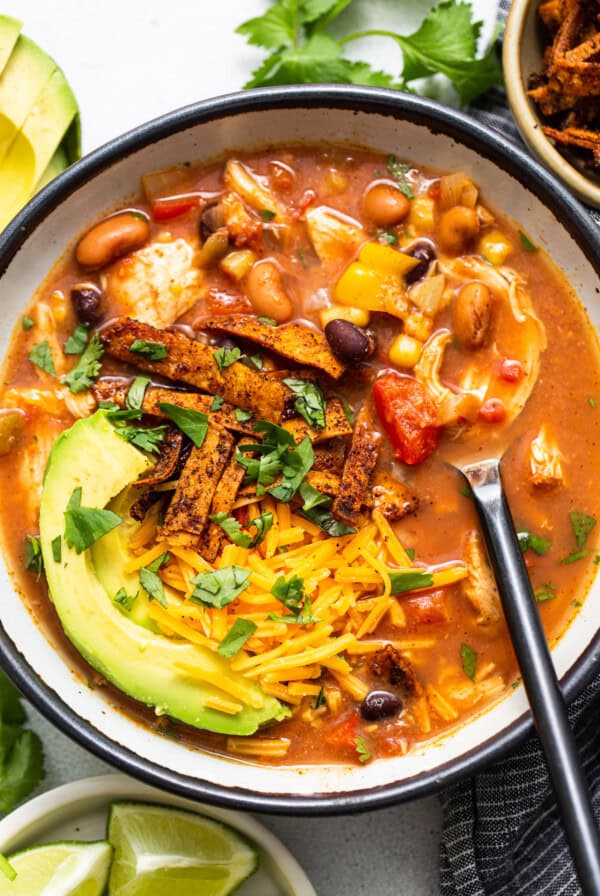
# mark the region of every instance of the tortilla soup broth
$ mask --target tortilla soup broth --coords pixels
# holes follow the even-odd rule
[[[547,636],[556,641],[580,606],[595,571],[600,383],[596,338],[583,309],[559,271],[508,218],[488,207],[471,180],[461,172],[447,175],[357,149],[278,148],[199,169],[189,165],[145,176],[141,195],[89,231],[52,271],[17,326],[4,367],[0,417],[0,485],[2,538],[21,592],[40,623],[86,679],[99,683],[134,716],[201,746],[253,762],[360,762],[400,753],[455,726],[518,685],[517,669],[467,488],[445,461],[492,450],[511,428],[502,472]],[[38,539],[43,471],[56,439],[79,419],[91,419],[99,407],[119,435],[150,459],[149,470],[108,504],[126,543],[124,571],[139,584],[105,596],[126,622],[224,659],[232,674],[213,681],[201,664],[178,671],[208,690],[203,705],[213,722],[188,724],[161,705],[159,722],[136,690],[86,654],[102,676],[90,670],[62,633],[58,596],[48,599]],[[256,733],[235,732],[237,714],[264,697],[280,708]],[[65,532],[51,548],[57,564],[74,549]],[[84,547],[99,570],[105,532]]]

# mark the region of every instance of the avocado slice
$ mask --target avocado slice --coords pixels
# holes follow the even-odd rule
[[[146,456],[118,435],[101,409],[90,417],[78,421],[57,440],[50,455],[45,475],[40,512],[40,538],[50,595],[66,635],[85,659],[108,680],[128,695],[154,708],[158,714],[165,714],[199,728],[227,734],[247,735],[255,732],[260,725],[285,718],[290,713],[278,700],[263,693],[259,686],[232,671],[228,660],[205,648],[168,638],[139,625],[119,609],[103,586],[108,574],[96,568],[96,564],[111,564],[110,577],[114,583],[127,581],[121,553],[102,558],[97,550],[87,550],[79,554],[68,548],[63,537],[61,562],[53,560],[52,542],[65,530],[64,512],[75,488],[82,486],[82,506],[103,508],[152,465]],[[223,696],[222,690],[201,680],[202,671],[219,680],[233,682],[245,692],[248,702],[238,714],[230,715],[204,707],[209,696]],[[181,665],[198,669],[200,674],[192,677],[180,669]]]
[[[12,53],[20,33],[22,26],[22,22],[14,18],[4,15],[0,15],[0,73],[3,71]]]
[[[41,177],[30,195],[33,196],[49,183],[69,166],[69,162],[64,147],[61,145],[56,151],[53,156]]]
[[[62,71],[55,69],[38,96],[0,164],[0,195],[2,199],[2,208],[0,214],[0,230],[6,225],[28,199],[51,159],[77,112],[76,100]]]
[[[54,61],[27,37],[20,35],[0,77],[0,164],[34,104],[56,67]]]

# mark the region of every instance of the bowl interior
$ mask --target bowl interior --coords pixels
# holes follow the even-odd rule
[[[461,125],[452,113],[429,114],[425,106],[408,100],[404,107],[384,93],[381,103],[362,101],[362,109],[336,108],[336,92],[330,90],[328,100],[313,92],[309,103],[292,108],[251,108],[245,109],[223,103],[217,108],[226,116],[214,118],[210,110],[195,115],[195,125],[186,120],[168,136],[157,127],[153,141],[137,148],[123,146],[124,156],[111,161],[109,149],[104,160],[108,167],[68,193],[69,179],[56,187],[56,206],[26,238],[0,281],[0,354],[5,353],[11,331],[23,307],[55,261],[89,221],[137,190],[140,173],[190,160],[208,159],[239,148],[256,148],[262,144],[325,142],[358,144],[441,169],[465,171],[481,187],[488,201],[509,212],[565,273],[579,296],[585,298],[593,324],[600,322],[600,302],[597,273],[582,247],[582,215],[564,210],[570,201],[556,188],[551,209],[524,184],[543,190],[544,174],[522,169],[473,126]],[[522,688],[440,741],[417,748],[407,756],[378,761],[363,767],[313,765],[301,768],[266,767],[242,763],[198,751],[146,729],[108,705],[100,690],[91,690],[71,670],[26,610],[3,560],[0,564],[0,617],[4,630],[4,659],[18,681],[53,720],[108,760],[171,788],[217,800],[252,806],[285,807],[287,795],[303,798],[345,796],[349,801],[338,800],[337,808],[354,808],[361,799],[359,792],[371,788],[377,801],[379,789],[400,783],[395,796],[413,796],[437,786],[442,768],[456,773],[469,768],[477,752],[480,758],[508,733],[527,708]],[[553,652],[559,675],[567,673],[592,642],[598,625],[595,605],[597,586]],[[464,143],[457,137],[462,126]]]

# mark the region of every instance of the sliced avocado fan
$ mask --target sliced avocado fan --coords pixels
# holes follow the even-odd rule
[[[50,455],[44,481],[40,514],[40,539],[50,596],[66,634],[80,654],[102,675],[123,692],[164,714],[199,728],[227,734],[250,735],[263,724],[285,718],[290,713],[278,700],[264,693],[259,686],[231,670],[229,661],[206,648],[169,638],[146,627],[130,618],[114,602],[115,593],[109,593],[102,582],[131,586],[131,573],[125,573],[126,556],[122,550],[107,552],[99,548],[102,541],[79,554],[65,543],[65,511],[75,489],[81,487],[81,507],[104,508],[153,464],[151,460],[116,433],[105,412],[100,410],[90,417],[78,421],[57,440]],[[219,682],[233,684],[244,707],[234,716],[205,707],[207,698],[230,696],[217,686]],[[53,546],[61,536],[61,560],[55,561]],[[111,567],[109,571],[101,568],[107,562]],[[145,593],[140,593],[141,601],[147,600]]]

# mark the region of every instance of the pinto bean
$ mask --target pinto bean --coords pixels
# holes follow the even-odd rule
[[[453,312],[453,327],[455,335],[461,344],[470,349],[474,349],[482,346],[486,339],[491,325],[493,304],[491,293],[485,284],[474,280],[462,287],[456,299]]]
[[[472,239],[477,235],[480,226],[477,212],[473,209],[463,206],[456,206],[443,213],[438,224],[438,239],[441,246],[445,251],[456,254],[461,253]]]
[[[410,201],[397,187],[390,183],[379,182],[367,189],[362,201],[362,211],[365,217],[380,227],[388,227],[396,225],[406,218],[410,210]]]
[[[281,272],[273,262],[265,260],[254,264],[247,276],[245,285],[247,294],[252,304],[254,311],[259,315],[269,317],[281,323],[290,319],[292,315],[292,303],[284,287]]]
[[[87,270],[96,270],[106,266],[120,257],[140,247],[147,241],[150,231],[148,219],[142,213],[134,211],[124,211],[106,218],[95,225],[80,239],[75,251],[75,256],[78,263]]]

